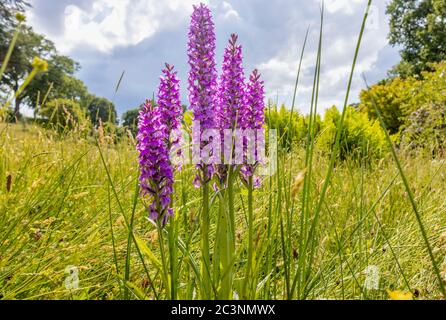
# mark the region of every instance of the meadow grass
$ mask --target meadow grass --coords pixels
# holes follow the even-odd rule
[[[174,232],[170,226],[163,231],[166,254],[170,232],[175,234],[176,257],[172,262],[176,274],[164,274],[161,260],[159,234],[155,225],[148,220],[144,204],[137,195],[136,180],[138,174],[137,157],[132,140],[125,140],[116,144],[109,142],[98,146],[94,140],[80,137],[73,133],[64,136],[38,127],[2,124],[0,128],[0,294],[3,299],[162,299],[172,298],[171,288],[175,288],[175,297],[187,299],[198,298],[201,284],[199,269],[201,254],[199,224],[200,191],[192,187],[195,169],[187,165],[176,179]],[[306,151],[297,145],[292,153],[279,152],[279,169],[276,175],[264,180],[261,188],[253,191],[254,254],[252,270],[256,277],[252,280],[250,297],[260,299],[387,299],[387,290],[405,290],[418,293],[421,298],[441,298],[434,271],[405,187],[390,156],[370,164],[354,159],[336,163],[312,238],[312,265],[302,277],[301,287],[291,292],[292,280],[299,271],[302,195],[282,181],[296,177],[305,167]],[[441,267],[446,251],[445,235],[446,227],[446,175],[443,160],[432,160],[430,153],[411,157],[401,154],[400,158],[435,256]],[[247,234],[248,192],[237,183],[235,205],[236,212],[235,292],[241,293],[249,247]],[[317,205],[330,161],[326,156],[314,149],[313,172],[306,188],[311,200],[307,207],[313,208]],[[209,235],[211,260],[214,250],[218,207],[215,192],[211,191],[210,226]],[[364,287],[366,267],[376,264],[380,273],[379,290],[368,290]],[[79,290],[65,289],[66,268],[71,265],[79,269]]]

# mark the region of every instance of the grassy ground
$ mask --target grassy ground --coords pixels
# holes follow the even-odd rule
[[[112,138],[103,139],[98,148],[95,141],[73,133],[63,137],[38,127],[0,124],[0,299],[117,299],[168,298],[159,263],[159,238],[155,226],[149,221],[136,187],[138,169],[135,149],[130,139],[113,145]],[[255,259],[254,264],[253,297],[265,299],[388,299],[388,291],[401,290],[411,292],[420,299],[442,298],[438,283],[406,191],[391,156],[371,164],[358,160],[348,160],[337,164],[316,222],[312,214],[327,171],[328,158],[315,150],[311,178],[302,192],[295,181],[305,166],[305,150],[297,148],[291,154],[279,153],[279,169],[276,175],[263,181],[262,187],[254,192]],[[446,272],[446,172],[443,160],[421,155],[413,157],[399,155],[404,171],[410,184],[440,270]],[[174,286],[178,288],[178,297],[186,299],[198,298],[200,280],[195,272],[200,260],[200,241],[199,224],[200,192],[193,188],[194,168],[188,165],[176,174],[175,215],[177,257],[175,264]],[[244,274],[248,244],[245,236],[247,192],[239,184],[236,200],[237,237],[235,291],[239,293]],[[379,270],[379,289],[369,289],[364,285],[367,277],[365,270],[369,266],[377,266]],[[66,289],[65,280],[69,275],[69,266],[76,266],[79,274],[79,288],[75,290]],[[212,255],[218,206],[214,201],[211,208],[211,229],[209,234]],[[302,194],[306,189],[309,195],[304,199]],[[304,219],[301,214],[303,209],[307,212]]]

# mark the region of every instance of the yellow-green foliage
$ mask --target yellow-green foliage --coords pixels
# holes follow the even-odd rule
[[[350,156],[355,157],[366,157],[379,158],[383,156],[386,149],[386,142],[384,133],[378,122],[374,120],[369,120],[366,114],[359,112],[354,107],[347,107],[340,143],[340,155],[341,159],[345,159]],[[335,106],[326,111],[324,118],[322,132],[318,139],[318,143],[323,151],[330,153],[334,144],[337,127],[340,120],[341,115],[339,111]]]
[[[423,72],[420,79],[412,77],[404,78],[396,78],[373,86],[368,90],[362,91],[360,97],[361,99],[360,110],[366,112],[371,119],[376,119],[376,113],[372,98],[374,99],[382,115],[388,130],[393,134],[399,132],[405,125],[409,116],[414,112],[424,107],[431,105],[437,105],[441,106],[446,104],[446,61],[432,65],[433,72]]]
[[[404,118],[407,114],[406,108],[415,94],[413,89],[415,86],[416,80],[412,78],[404,80],[400,78],[395,78],[395,79],[372,86],[369,90],[363,90],[360,95],[361,102],[360,106],[360,110],[366,113],[370,119],[377,119],[376,111],[373,102],[374,101],[379,109],[387,128],[391,134],[397,133],[404,122]]]
[[[45,104],[39,111],[39,114],[46,119],[48,124],[59,131],[63,131],[68,129],[72,129],[76,127],[86,125],[88,121],[85,111],[81,107],[76,101],[67,99],[55,99]]]
[[[401,138],[403,145],[413,148],[430,148],[433,153],[443,152],[446,148],[446,60],[441,63],[433,65],[435,72],[427,72],[423,73],[424,80],[418,80],[417,93],[411,101],[405,106],[410,113],[402,127]]]
[[[301,115],[296,111],[291,112],[282,104],[279,110],[276,105],[266,110],[266,123],[269,129],[277,129],[277,136],[279,140],[279,145],[285,150],[290,150],[293,144],[297,143],[300,144],[305,144],[307,140],[307,136],[309,121],[309,117]],[[322,123],[319,114],[316,118],[315,130],[315,134],[319,133]]]
[[[348,107],[347,111],[340,143],[341,147],[340,154],[341,159],[345,159],[349,156],[370,156],[374,158],[379,158],[383,156],[386,149],[386,143],[384,134],[377,120],[369,120],[366,113],[362,113],[352,107]],[[283,150],[290,151],[294,143],[305,147],[308,136],[309,116],[304,116],[295,111],[293,114],[283,105],[279,109],[275,106],[266,112],[266,121],[269,129],[276,129],[279,141],[279,145]],[[315,123],[315,135],[320,150],[327,154],[331,152],[334,143],[336,131],[336,127],[341,116],[339,110],[334,106],[326,111],[323,122],[318,114]]]

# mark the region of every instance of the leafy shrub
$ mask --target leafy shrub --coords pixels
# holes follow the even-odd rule
[[[421,108],[410,115],[408,119],[405,127],[401,134],[401,141],[403,146],[409,149],[420,148],[418,147],[430,148],[433,153],[444,153],[446,150],[446,104],[439,105],[431,104]]]
[[[347,107],[343,128],[340,141],[340,158],[343,160],[349,157],[358,158],[366,157],[369,158],[379,158],[383,156],[387,148],[384,132],[377,121],[373,120],[369,120],[366,114],[359,112],[354,107]],[[335,106],[326,111],[323,122],[322,132],[318,138],[318,146],[326,153],[330,153],[334,145],[337,128],[341,115],[339,111]]]
[[[387,128],[391,134],[396,134],[405,128],[407,120],[411,115],[422,107],[431,105],[440,106],[446,104],[446,61],[431,65],[433,72],[423,72],[420,79],[412,77],[404,78],[406,79],[398,78],[392,79],[373,86],[368,90],[362,91],[360,96],[361,100],[360,106],[360,110],[366,113],[370,119],[376,119],[377,115],[372,100],[372,96],[381,113]]]
[[[383,118],[385,124],[390,134],[396,134],[404,123],[404,120],[407,115],[410,102],[416,94],[412,88],[415,87],[416,80],[412,78],[406,79],[397,78],[385,81],[371,87],[370,90],[363,90],[360,95],[361,102],[359,107],[361,111],[366,113],[370,119],[378,119],[373,101],[374,100]]]
[[[39,115],[46,119],[48,125],[59,131],[63,131],[68,129],[72,129],[76,127],[82,126],[84,127],[89,124],[87,117],[85,112],[76,101],[67,99],[54,99],[43,106],[39,111]]]
[[[293,144],[297,143],[305,145],[307,138],[308,128],[310,120],[308,116],[300,115],[296,110],[291,115],[291,111],[286,109],[285,105],[282,105],[279,110],[276,105],[265,111],[266,118],[266,122],[268,129],[276,129],[279,146],[286,151],[290,151]],[[319,114],[316,118],[316,126],[315,135],[320,131],[322,124]]]

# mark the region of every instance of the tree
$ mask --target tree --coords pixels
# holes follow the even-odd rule
[[[408,117],[405,127],[402,131],[401,136],[401,143],[411,149],[422,148],[429,148],[433,154],[443,154],[446,150],[446,104],[428,104],[422,106]]]
[[[87,107],[91,121],[94,126],[99,126],[99,121],[100,119],[103,123],[108,122],[112,123],[116,123],[117,115],[115,107],[113,103],[106,99],[101,97],[90,96],[87,103]]]
[[[88,95],[87,89],[83,82],[77,79],[73,76],[75,72],[79,70],[79,64],[69,57],[58,54],[53,42],[34,32],[31,27],[24,26],[21,30],[7,67],[0,84],[5,89],[16,93],[21,84],[32,69],[31,62],[35,56],[43,58],[48,61],[48,71],[36,76],[20,95],[16,96],[14,111],[16,117],[20,118],[20,108],[23,102],[33,107],[41,103],[44,96],[48,93],[48,100],[57,98],[74,99],[80,102],[85,101]],[[6,33],[6,39],[0,39],[0,61],[3,61],[9,47],[13,32]]]
[[[116,113],[115,106],[108,100],[90,95],[84,83],[73,75],[80,69],[79,64],[69,57],[58,54],[53,42],[36,33],[28,26],[19,26],[19,34],[10,59],[5,71],[0,81],[0,88],[7,92],[13,92],[15,96],[14,118],[20,118],[20,105],[25,103],[32,107],[40,106],[45,107],[42,101],[52,101],[56,99],[71,101],[88,110],[89,115],[94,125],[99,125],[99,118],[104,122],[116,123]],[[4,61],[17,25],[12,19],[14,10],[22,10],[28,4],[23,0],[7,0],[0,3],[0,62]],[[47,60],[48,66],[46,73],[37,74],[21,93],[17,95],[18,90],[32,69],[32,62],[35,56]]]
[[[132,109],[125,112],[122,117],[123,122],[123,126],[127,127],[135,136],[137,134],[138,120],[139,113],[139,109]]]
[[[20,12],[24,12],[25,8],[30,6],[28,2],[23,0],[2,0],[0,3],[0,35],[4,36],[5,32],[14,27],[14,11]]]
[[[431,71],[429,63],[434,62],[439,62],[446,59],[446,1],[442,0],[394,0],[387,6],[387,13],[390,17],[390,29],[389,40],[392,45],[402,47],[400,52],[402,60],[391,72],[391,74],[406,77],[411,75],[420,76],[422,71]]]
[[[30,27],[23,27],[21,31],[4,74],[1,80],[1,85],[14,92],[15,94],[23,80],[29,73],[32,69],[31,61],[35,56],[44,58],[49,56],[55,52],[55,48],[53,43],[42,36],[34,33]],[[12,36],[11,31],[7,35],[7,39],[3,39],[0,44],[0,61],[4,61]],[[26,95],[26,89],[21,95],[16,97],[14,113],[19,117],[20,106]]]
[[[340,139],[340,159],[344,160],[348,158],[367,159],[380,158],[387,151],[385,136],[377,120],[369,120],[366,114],[359,112],[352,106],[347,107],[341,134]],[[323,122],[323,127],[316,143],[320,146],[322,151],[329,154],[333,151],[333,147],[338,128],[339,122],[341,118],[341,112],[334,106],[326,110]]]
[[[138,130],[138,123],[139,109],[133,109],[125,112],[122,116],[122,125],[125,127],[129,128],[130,132],[131,131],[135,136]]]
[[[72,75],[79,70],[79,64],[66,56],[55,54],[48,60],[48,72],[37,75],[27,88],[23,96],[27,103],[32,106],[40,104],[46,95],[47,100],[60,99],[72,99],[84,105],[89,96],[87,88],[83,82]]]

